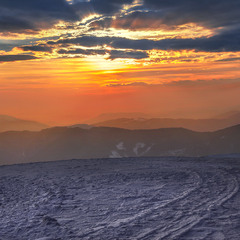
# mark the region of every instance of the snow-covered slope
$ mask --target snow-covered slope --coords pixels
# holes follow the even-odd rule
[[[140,158],[89,160],[79,160],[7,166],[0,167],[0,240],[48,240],[61,239],[82,240],[143,239],[180,240],[193,239],[238,240],[240,235],[240,193],[239,189],[240,175],[240,159],[178,158]]]

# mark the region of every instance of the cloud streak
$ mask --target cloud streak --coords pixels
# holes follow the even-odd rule
[[[202,87],[209,86],[219,85],[238,84],[239,88],[240,86],[240,79],[238,78],[236,79],[222,79],[202,80],[183,80],[167,82],[159,83],[136,82],[122,83],[111,83],[106,85],[106,87],[115,87],[113,88],[122,87],[199,87],[204,86]]]
[[[28,45],[30,46],[23,46],[19,48],[22,49],[24,51],[40,52],[50,52],[48,53],[52,52],[52,48],[46,45],[38,45],[32,46]]]
[[[239,46],[240,38],[240,31],[226,31],[212,37],[207,38],[203,38],[190,39],[192,38],[185,39],[173,38],[160,40],[158,41],[154,40],[144,39],[139,40],[119,37],[105,37],[89,36],[85,36],[74,38],[69,38],[63,39],[56,41],[49,41],[48,44],[53,45],[60,45],[58,44],[67,45],[77,45],[85,47],[90,47],[103,46],[107,45],[116,49],[146,50],[192,50],[192,49],[200,51],[213,52],[221,52],[236,51],[240,51],[240,44]]]
[[[0,62],[13,62],[17,61],[30,60],[37,59],[37,57],[30,55],[1,55],[0,58]]]
[[[58,51],[59,54],[63,54],[67,55],[71,54],[72,55],[108,55],[108,57],[107,58],[112,60],[121,58],[124,59],[128,58],[135,59],[143,59],[148,57],[148,55],[146,52],[136,51],[126,51],[114,50],[88,49],[89,50],[83,49],[78,49],[68,50],[62,49]]]

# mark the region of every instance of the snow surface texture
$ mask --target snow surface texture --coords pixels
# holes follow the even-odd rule
[[[182,240],[196,239],[219,240],[225,239],[238,240],[240,236],[240,193],[239,189],[240,175],[240,159],[180,158],[139,158],[88,160],[77,160],[7,166],[0,167],[0,240],[61,240],[90,239],[94,240],[133,239],[153,240],[157,239]]]

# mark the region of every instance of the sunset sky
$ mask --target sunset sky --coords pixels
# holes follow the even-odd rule
[[[240,110],[240,0],[234,0],[123,0],[0,0],[0,113],[27,119],[37,120],[49,124],[68,124],[82,122],[99,114],[109,112],[144,112],[154,116],[183,117],[207,117],[233,110]]]

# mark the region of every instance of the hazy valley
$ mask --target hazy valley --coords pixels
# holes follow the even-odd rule
[[[4,115],[0,115],[0,132],[11,131],[22,131],[26,130],[31,131],[38,131],[44,129],[48,127],[48,125],[44,124],[34,121],[20,119],[10,116]]]

